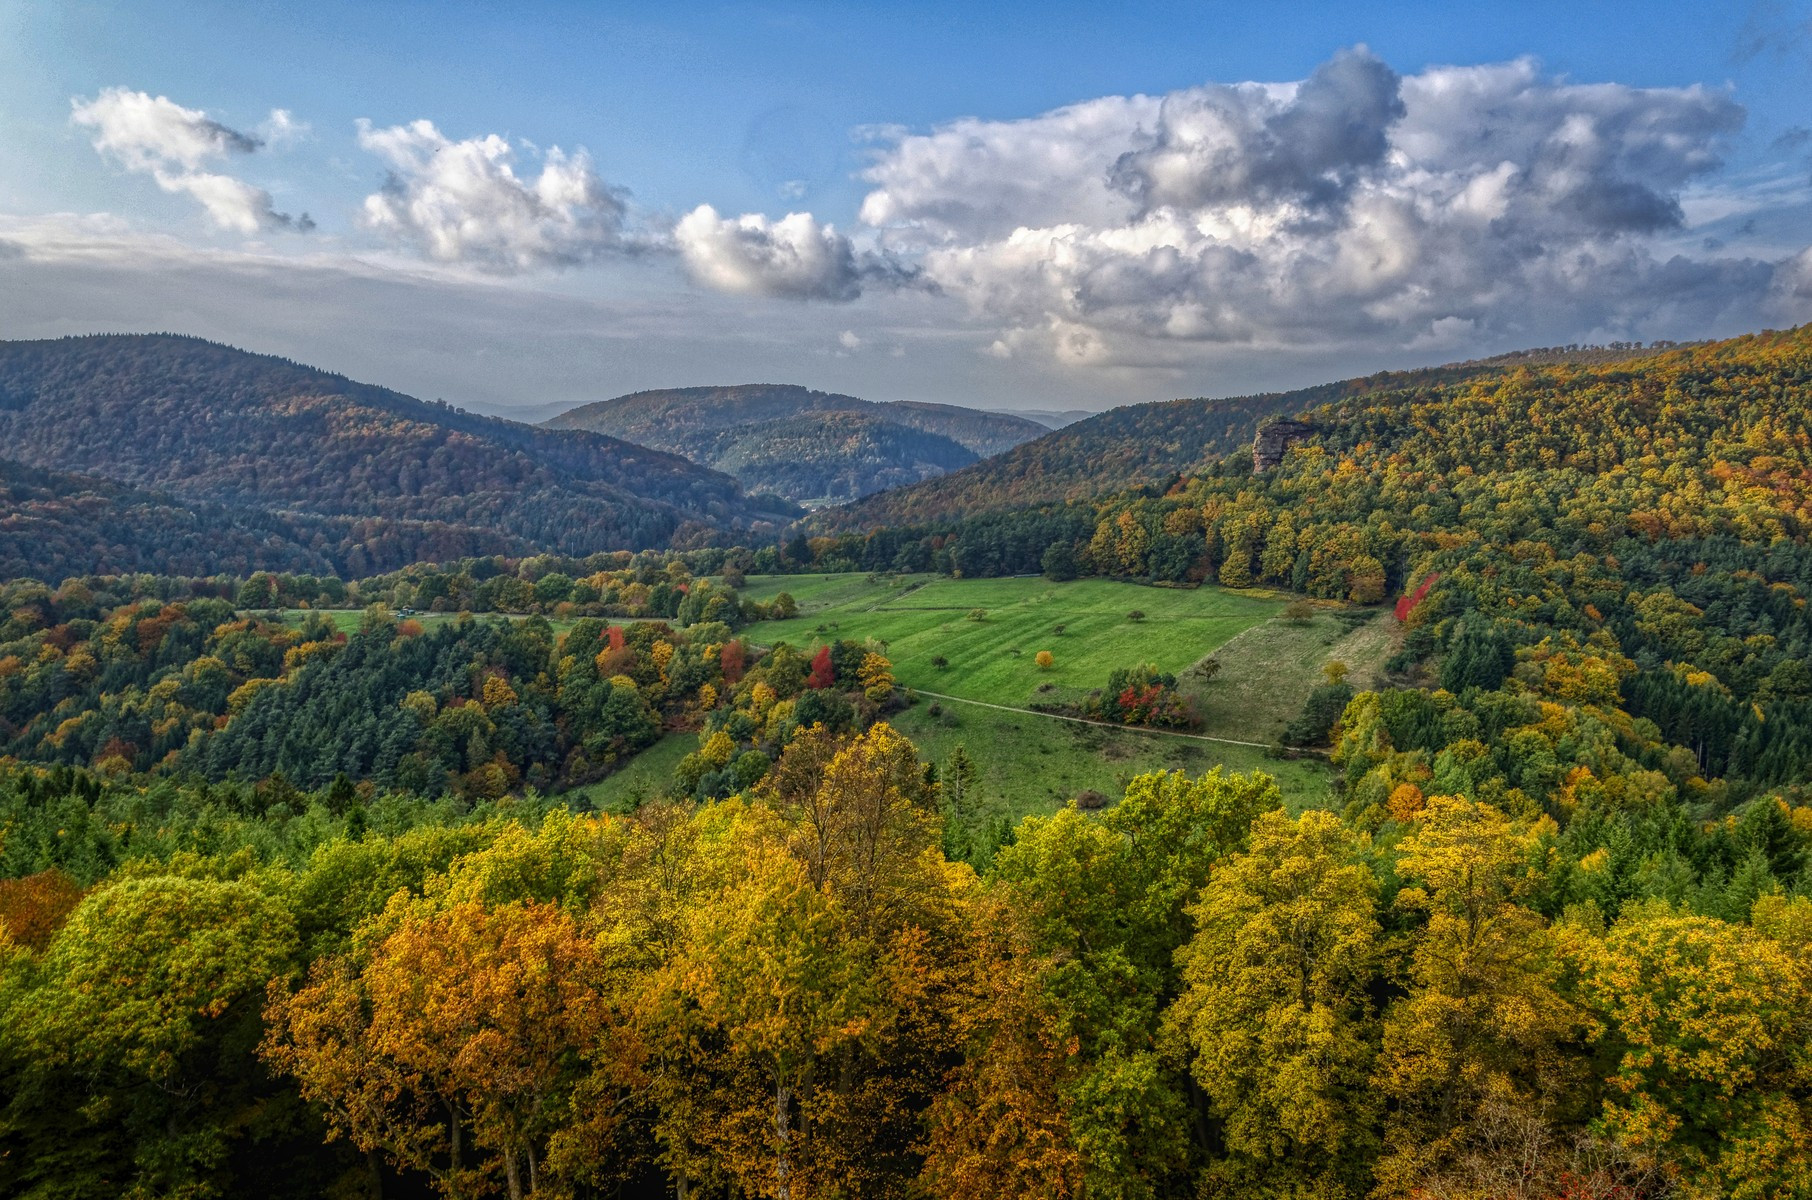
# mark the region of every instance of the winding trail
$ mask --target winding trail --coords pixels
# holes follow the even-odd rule
[[[916,694],[937,699],[1026,715],[1099,727],[1115,731],[1137,733],[1269,750],[1269,744],[1121,724],[1018,707],[1007,706],[914,688]],[[1297,748],[1297,752],[1325,756],[1326,752],[1310,748]]]

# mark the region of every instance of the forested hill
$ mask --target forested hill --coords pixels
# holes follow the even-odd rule
[[[1136,488],[1163,486],[1250,442],[1259,426],[1271,418],[1299,413],[1349,396],[1437,387],[1544,365],[1614,364],[1645,357],[1650,353],[1632,345],[1544,348],[1484,360],[1406,371],[1387,372],[1285,392],[1217,399],[1197,398],[1122,407],[1089,417],[963,470],[824,513],[818,520],[826,528],[863,529],[948,520],[984,512],[1094,498]]]
[[[0,578],[37,578],[54,583],[74,576],[149,573],[190,576],[245,575],[255,571],[357,575],[398,569],[420,561],[448,562],[472,556],[527,553],[537,548],[527,540],[472,526],[437,522],[325,516],[186,500],[90,475],[45,471],[0,458]]]
[[[769,491],[796,500],[853,498],[869,492],[937,476],[1043,435],[1047,428],[1023,417],[947,405],[913,402],[877,402],[790,385],[742,385],[645,391],[583,406],[545,422],[548,428],[584,429],[677,453],[734,475],[751,491]]]
[[[367,521],[421,523],[521,546],[572,553],[673,544],[716,530],[743,530],[784,521],[794,513],[784,504],[750,501],[729,478],[672,455],[584,431],[554,431],[471,414],[282,360],[185,337],[166,335],[107,335],[34,342],[0,342],[0,440],[5,456],[29,467],[93,475],[199,502]]]

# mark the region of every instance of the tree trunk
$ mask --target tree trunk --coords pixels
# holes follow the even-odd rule
[[[505,1151],[505,1162],[508,1193],[510,1200],[522,1200],[523,1193],[520,1175],[519,1155],[514,1148]]]
[[[790,1090],[783,1084],[777,1082],[775,1094],[775,1126],[779,1149],[776,1165],[777,1194],[778,1200],[790,1200],[790,1161],[787,1151],[790,1135],[788,1110],[790,1099]]]

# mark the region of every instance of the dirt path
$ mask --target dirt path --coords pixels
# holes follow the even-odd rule
[[[1116,731],[1164,736],[1189,740],[1254,748],[1264,750],[1270,749],[1270,744],[1120,724],[1024,708],[1001,705],[918,689],[913,689],[917,694],[943,700],[1003,711],[1099,727]],[[1298,752],[1326,756],[1326,751],[1309,748],[1299,748]]]

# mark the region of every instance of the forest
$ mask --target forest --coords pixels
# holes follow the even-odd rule
[[[472,414],[281,360],[189,338],[164,335],[107,335],[38,342],[0,342],[0,456],[25,468],[98,477],[203,507],[194,519],[207,526],[292,523],[271,513],[305,514],[291,538],[330,558],[336,570],[353,578],[417,561],[483,553],[553,551],[573,554],[709,543],[720,533],[778,528],[798,512],[784,501],[746,497],[729,477],[661,452],[580,430],[549,430]],[[168,534],[124,523],[104,534],[139,547],[136,557],[71,549],[28,553],[34,576],[125,569],[163,554]],[[75,515],[54,506],[46,515],[63,522]],[[210,563],[200,573],[233,568]],[[221,507],[244,516],[225,520]]]
[[[352,580],[316,571],[12,581],[0,600],[0,1194],[26,1196],[852,1197],[1658,1199],[1812,1195],[1812,615],[1811,329],[1633,354],[1542,357],[1329,395],[1292,412],[1311,431],[1263,473],[1239,444],[1172,480],[1024,503],[1008,489],[966,516],[858,530],[819,524],[734,548],[579,557],[477,555]],[[1265,771],[1137,772],[1103,808],[1065,803],[1001,828],[980,802],[974,747],[931,760],[896,728],[919,711],[885,644],[824,625],[763,576],[844,572],[1116,578],[1167,598],[1264,595],[1392,623],[1390,662],[1362,687],[1328,671],[1290,730],[1334,772],[1332,798],[1311,803]],[[1126,661],[1090,700],[1109,721],[1165,727],[1174,676]],[[688,746],[660,795],[599,807],[589,792],[663,732]]]

